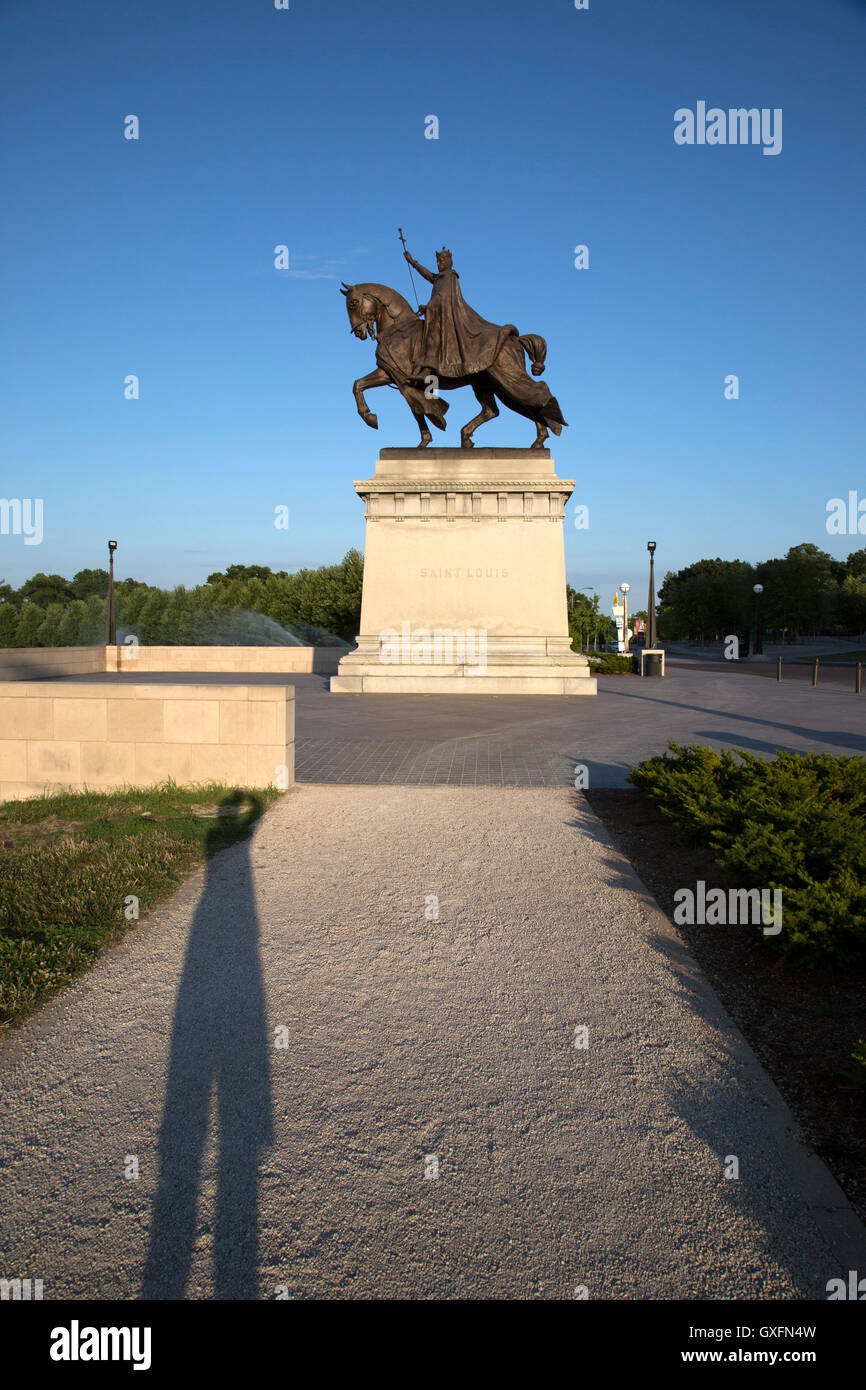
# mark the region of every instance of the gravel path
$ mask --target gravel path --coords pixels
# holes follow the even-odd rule
[[[70,991],[48,1006],[0,1049],[0,1276],[43,1278],[45,1298],[220,1297],[573,1298],[579,1285],[593,1298],[825,1298],[826,1280],[866,1266],[865,1234],[824,1166],[798,1143],[790,1114],[693,962],[582,798],[565,789],[304,786],[287,793],[249,842],[217,856]],[[739,1157],[740,1180],[722,1176],[727,1155]],[[588,1027],[589,1048],[575,1047],[575,1026]]]

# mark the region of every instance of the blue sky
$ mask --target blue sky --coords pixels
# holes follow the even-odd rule
[[[826,500],[866,486],[864,203],[866,5],[849,0],[741,0],[705,6],[690,0],[592,0],[583,12],[569,0],[489,0],[416,6],[389,0],[295,0],[282,12],[269,0],[150,0],[145,4],[1,0],[0,27],[3,333],[0,348],[0,494],[45,499],[43,544],[0,534],[0,575],[16,585],[36,570],[66,573],[105,563],[107,537],[118,539],[118,573],[168,585],[197,582],[233,561],[290,569],[332,562],[364,539],[362,509],[351,480],[371,476],[378,447],[415,443],[415,422],[396,391],[369,393],[381,427],[373,433],[356,416],[350,385],[374,366],[371,345],[350,338],[339,281],[380,280],[412,295],[396,228],[425,265],[443,242],[451,247],[466,299],[484,317],[548,339],[547,379],[571,426],[552,445],[559,475],[577,479],[565,534],[568,580],[603,593],[626,578],[643,594],[647,539],[656,539],[661,573],[710,555],[759,560],[808,539],[842,557],[866,539],[826,535]],[[783,109],[782,153],[768,157],[759,146],[676,145],[673,112],[703,100],[710,106]],[[528,446],[534,427],[506,412],[476,435],[477,445]],[[448,445],[477,408],[467,389],[450,395]],[[275,245],[290,247],[290,274],[273,269]],[[574,502],[589,506],[589,530],[572,527]],[[140,117],[140,140],[123,139],[126,115]],[[140,400],[124,399],[124,378],[140,377]],[[589,246],[589,269],[573,268],[575,245]],[[439,116],[439,140],[424,139],[424,117]],[[277,505],[290,507],[290,529],[273,528]],[[740,399],[725,400],[724,379],[739,376]]]

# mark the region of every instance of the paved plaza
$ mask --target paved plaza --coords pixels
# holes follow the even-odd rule
[[[288,682],[296,688],[296,775],[299,782],[394,785],[462,785],[563,786],[573,784],[575,764],[586,764],[591,788],[626,787],[629,768],[646,758],[664,752],[669,741],[741,748],[765,757],[778,750],[866,755],[866,694],[856,696],[852,681],[813,687],[803,680],[777,681],[756,678],[754,667],[733,670],[719,663],[699,669],[688,662],[671,664],[664,680],[600,676],[597,697],[429,695],[330,695],[327,676],[255,676],[143,675],[139,681],[254,684]],[[105,676],[85,679],[133,682],[133,676]]]

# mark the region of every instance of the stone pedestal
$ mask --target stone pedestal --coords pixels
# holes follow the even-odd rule
[[[374,477],[354,484],[366,507],[366,537],[361,626],[357,649],[342,658],[330,689],[338,693],[458,693],[592,695],[597,691],[585,657],[571,651],[568,632],[563,539],[564,509],[574,482],[557,478],[548,449],[382,449]]]

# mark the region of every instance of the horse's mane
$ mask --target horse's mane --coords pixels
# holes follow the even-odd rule
[[[400,293],[391,287],[375,282],[362,282],[351,287],[358,292],[368,291],[381,302],[391,316],[396,319],[406,313],[415,318],[416,312]]]

